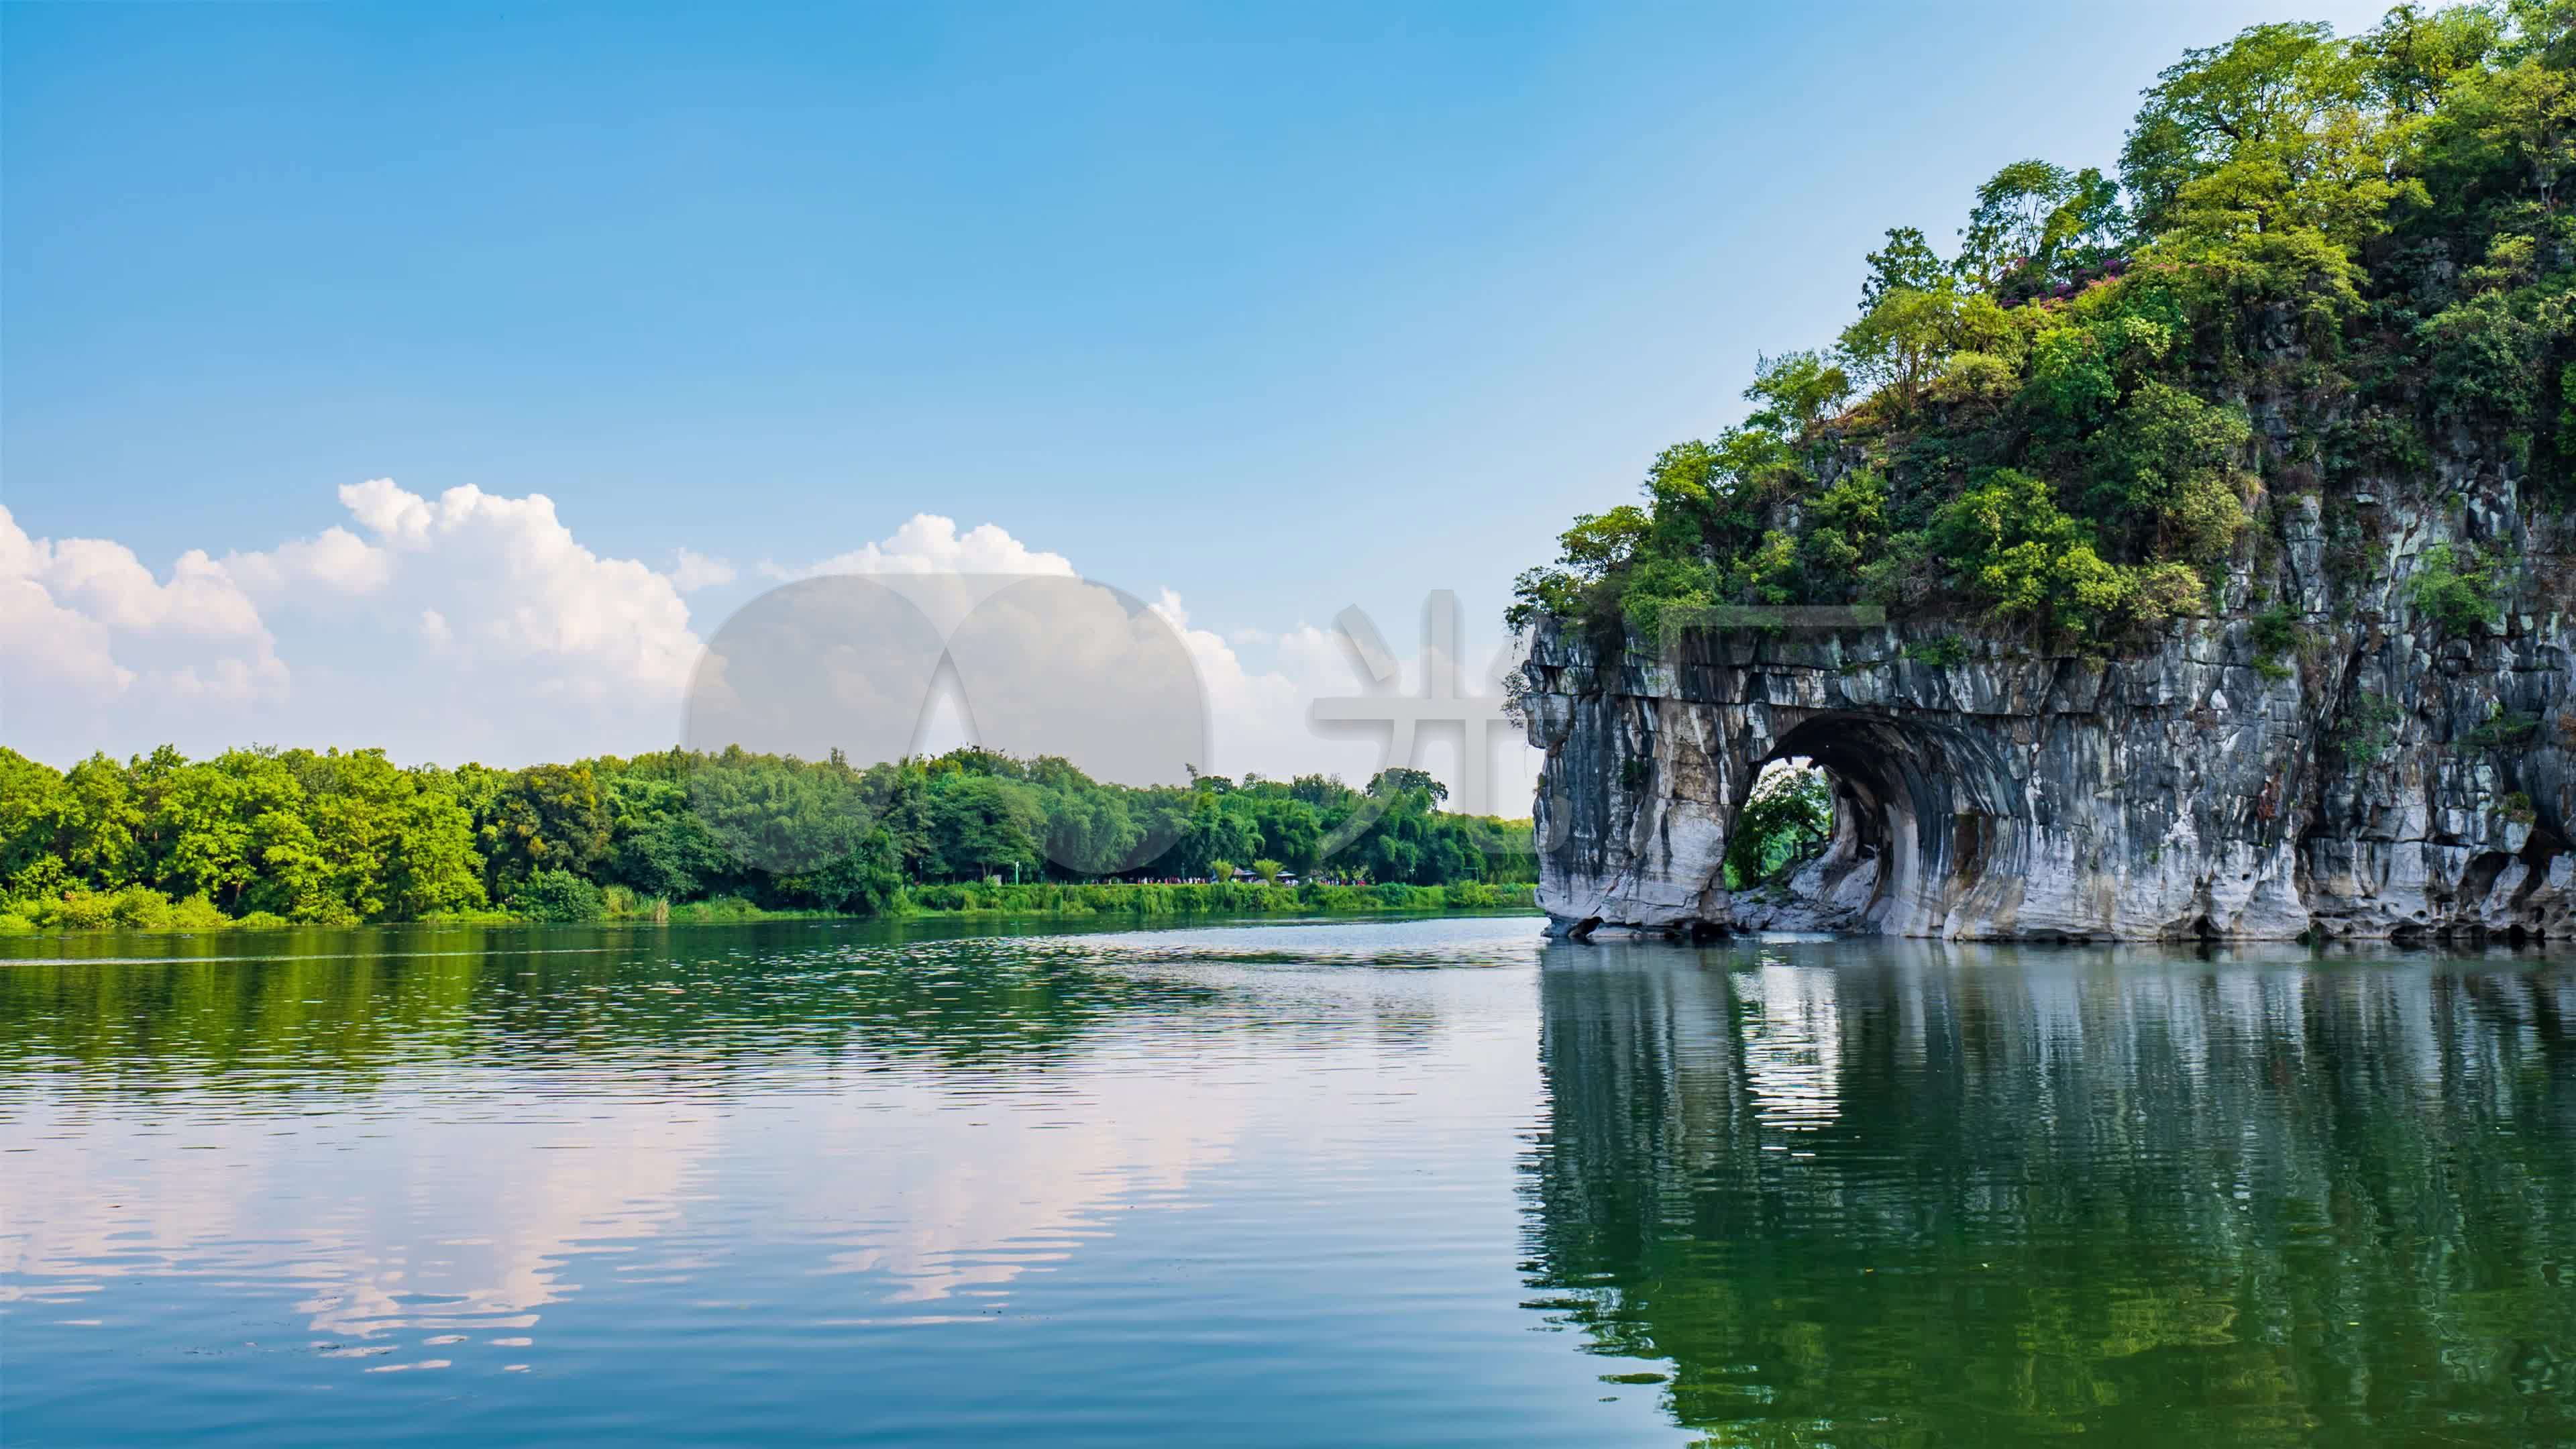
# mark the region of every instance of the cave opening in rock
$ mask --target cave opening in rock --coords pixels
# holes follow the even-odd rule
[[[1984,758],[1971,741],[1903,719],[1877,714],[1834,712],[1807,716],[1777,735],[1735,802],[1720,884],[1727,889],[1731,930],[1812,931],[1941,935],[1964,906],[1979,920],[2010,904],[1991,899],[2018,867],[2018,819],[2026,806],[1998,762]]]
[[[1736,811],[1721,869],[1730,900],[1731,924],[1736,930],[1849,932],[1867,929],[1884,855],[1880,813],[1863,802],[1847,781],[1809,756],[1782,754],[1763,762],[1743,804]]]
[[[1780,881],[1823,852],[1835,833],[1834,788],[1828,773],[1804,757],[1769,760],[1762,768],[1744,805],[1736,813],[1723,866],[1725,883],[1730,891],[1741,893]]]

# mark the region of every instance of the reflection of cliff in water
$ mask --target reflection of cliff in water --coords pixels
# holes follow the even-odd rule
[[[2526,958],[2349,963],[2042,951],[1875,941],[1701,950],[1647,943],[1551,947],[1543,973],[1543,1058],[1551,1127],[1532,1160],[1531,1279],[1539,1305],[1582,1328],[1604,1353],[1670,1360],[1673,1412],[1725,1443],[1987,1442],[2079,1430],[2117,1442],[2556,1442],[2576,1428],[2576,1109],[2575,976]]]

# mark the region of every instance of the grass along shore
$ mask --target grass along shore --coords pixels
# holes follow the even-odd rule
[[[1534,887],[1525,883],[1462,882],[1443,885],[1306,883],[1292,886],[1255,882],[1151,884],[1108,883],[934,884],[899,889],[883,910],[866,913],[764,908],[744,898],[728,896],[679,903],[640,897],[619,886],[539,911],[475,911],[431,913],[417,922],[458,924],[627,923],[711,924],[784,920],[1032,917],[1165,919],[1268,914],[1358,914],[1535,908]],[[57,899],[20,904],[0,916],[0,934],[87,931],[203,932],[304,928],[314,925],[260,912],[232,918],[202,897],[176,901],[147,887],[131,886],[115,892],[71,892]]]

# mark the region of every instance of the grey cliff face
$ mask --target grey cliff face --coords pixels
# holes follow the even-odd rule
[[[1705,931],[1805,926],[1944,938],[2105,939],[2462,935],[2565,939],[2576,932],[2576,569],[2557,538],[2532,536],[2502,490],[2465,478],[2466,509],[2366,502],[2330,523],[2312,495],[2291,501],[2273,558],[2240,566],[2224,592],[2230,611],[2170,627],[2153,653],[2103,660],[2033,650],[2025,642],[1927,619],[1830,630],[1682,630],[1660,649],[1630,639],[1606,646],[1549,623],[1534,632],[1523,705],[1530,741],[1546,753],[1535,816],[1541,859],[1540,901],[1559,930]],[[1835,842],[1793,882],[1796,907],[1731,898],[1719,869],[1733,822],[1764,762],[1793,756],[1823,765],[1836,785]],[[2503,619],[2465,637],[2418,611],[2408,585],[2427,548],[2475,539],[2512,550],[2520,571]],[[2254,642],[2257,597],[2296,611],[2303,645],[2267,659]]]

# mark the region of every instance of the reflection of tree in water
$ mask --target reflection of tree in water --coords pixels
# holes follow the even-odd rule
[[[304,1090],[325,1082],[363,1090],[423,1053],[541,1072],[613,1059],[623,1070],[665,1064],[668,1088],[710,1087],[788,1057],[823,1055],[856,1063],[914,1060],[967,1070],[1044,1059],[1148,1002],[1170,1010],[1205,1003],[1208,991],[1100,967],[1079,949],[1025,950],[1006,937],[853,945],[792,928],[736,927],[693,932],[420,930],[282,933],[273,958],[60,964],[26,961],[0,967],[0,1067],[40,1066],[120,1078],[172,1073],[233,1090]]]
[[[1671,1360],[1673,1412],[1720,1443],[1976,1443],[2083,1431],[2095,1442],[2558,1442],[2576,1424],[2576,1058],[2565,1027],[2576,979],[2515,962],[2312,966],[1852,943],[1762,951],[1615,945],[1551,949],[1543,978],[1543,1059],[1552,1127],[1533,1160],[1532,1279],[1538,1303],[1583,1328],[1605,1353]]]
[[[1082,934],[941,936],[839,924],[529,931],[467,927],[298,931],[222,937],[129,938],[114,943],[160,959],[0,962],[0,1095],[44,1074],[66,1074],[110,1090],[183,1079],[198,1089],[254,1093],[373,1088],[426,1057],[540,1073],[616,1064],[601,1089],[720,1090],[737,1077],[821,1058],[837,1065],[932,1070],[953,1086],[986,1072],[1017,1074],[1088,1047],[1105,1033],[1147,1031],[1179,1068],[1249,1032],[1273,1046],[1330,1045],[1365,1036],[1392,1050],[1429,1050],[1441,1023],[1415,994],[1367,989],[1369,971],[1333,973],[1330,986],[1300,996],[1285,977],[1252,987],[1225,974],[1280,965],[1419,966],[1418,951],[1250,948],[1220,937]]]

